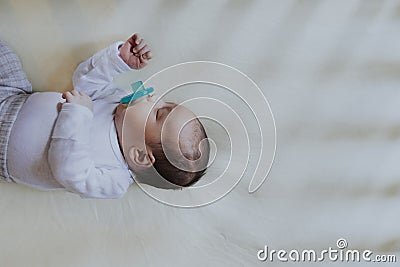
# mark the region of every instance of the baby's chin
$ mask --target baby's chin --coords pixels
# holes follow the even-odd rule
[[[114,122],[117,128],[121,128],[124,116],[124,112],[126,108],[125,107],[123,104],[120,104],[115,108],[114,113]]]
[[[120,103],[115,109],[114,112],[114,116],[122,117],[122,115],[123,111],[127,108],[126,107],[125,105]]]

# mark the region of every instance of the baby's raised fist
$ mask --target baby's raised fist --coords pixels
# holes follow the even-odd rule
[[[140,69],[146,66],[149,60],[152,58],[151,51],[144,39],[140,37],[136,32],[135,34],[130,37],[119,49],[121,55],[119,55],[128,66],[134,69]]]

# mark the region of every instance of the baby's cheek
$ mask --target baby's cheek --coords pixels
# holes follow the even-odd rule
[[[161,129],[152,125],[147,124],[145,136],[146,136],[146,144],[153,143],[161,143]]]

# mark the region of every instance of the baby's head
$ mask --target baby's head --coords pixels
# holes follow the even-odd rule
[[[115,110],[114,119],[118,135],[119,143],[125,159],[131,169],[136,175],[138,181],[155,186],[165,188],[187,187],[198,181],[204,174],[208,163],[210,150],[206,133],[203,126],[200,121],[193,112],[181,105],[169,102],[165,102],[161,100],[156,102],[156,97],[149,95],[141,99],[133,105],[129,106],[120,104]],[[161,182],[154,170],[169,182],[166,183]]]

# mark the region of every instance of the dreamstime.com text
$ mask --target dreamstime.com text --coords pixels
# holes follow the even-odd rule
[[[397,260],[396,255],[381,255],[375,254],[370,250],[365,250],[361,251],[356,249],[347,249],[348,245],[347,240],[343,238],[339,238],[336,243],[336,248],[330,247],[319,252],[313,249],[299,250],[294,249],[289,251],[285,250],[271,250],[266,246],[257,252],[257,256],[258,260],[271,262],[276,261],[286,262],[290,261],[295,262],[320,262],[327,261],[338,262],[336,261],[345,262],[376,262],[395,263]]]

